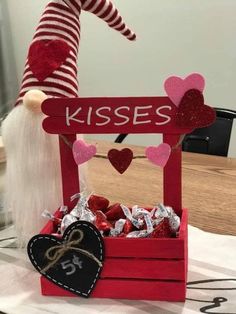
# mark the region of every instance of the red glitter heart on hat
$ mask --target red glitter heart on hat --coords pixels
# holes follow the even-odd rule
[[[127,170],[131,163],[133,158],[133,152],[129,148],[125,148],[120,151],[116,149],[111,149],[108,153],[108,158],[113,167],[121,174],[122,174]]]
[[[179,105],[178,110],[176,114],[176,123],[179,127],[188,128],[199,128],[206,127],[210,125],[214,122],[216,118],[216,114],[214,109],[204,104],[204,97],[202,93],[198,90],[193,89],[186,92],[181,101]]]
[[[69,55],[70,51],[70,47],[65,41],[61,40],[40,40],[32,43],[29,50],[28,58],[28,62],[31,70],[35,76],[39,81],[44,81],[48,77],[63,64]]]

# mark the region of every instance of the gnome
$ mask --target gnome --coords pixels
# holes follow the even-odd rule
[[[131,41],[135,40],[136,36],[126,25],[111,1],[107,0],[53,0],[47,5],[37,28],[28,53],[20,92],[15,106],[3,123],[2,132],[7,158],[5,205],[5,210],[12,211],[19,247],[24,246],[31,237],[38,232],[45,223],[41,215],[44,210],[53,211],[62,204],[60,161],[58,136],[47,134],[42,128],[42,123],[44,116],[41,110],[41,104],[47,97],[78,97],[77,60],[80,38],[80,15],[82,10],[88,11],[105,21],[108,25]],[[86,185],[86,180],[82,173],[81,191]]]

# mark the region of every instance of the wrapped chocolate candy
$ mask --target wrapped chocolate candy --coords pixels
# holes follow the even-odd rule
[[[78,198],[78,201],[76,205],[72,210],[70,213],[72,215],[78,218],[78,220],[82,220],[94,223],[95,219],[95,216],[88,206],[88,195],[87,197],[85,193],[80,193],[76,194],[71,197],[71,201],[76,200],[74,199]]]
[[[65,232],[66,228],[70,226],[73,223],[77,221],[78,221],[77,217],[74,217],[76,216],[70,214],[66,214],[63,218],[61,224],[60,230],[62,234]]]
[[[167,238],[172,237],[173,233],[170,227],[169,221],[168,218],[163,218],[161,222],[157,225],[156,224],[155,228],[151,234],[151,237],[156,238]]]
[[[70,213],[65,215],[62,220],[61,225],[61,231],[62,235],[65,232],[66,228],[70,226],[73,223],[79,220],[82,220],[94,223],[95,219],[95,215],[92,212],[88,207],[88,198],[85,193],[77,193],[71,197],[71,201],[72,201],[78,198],[78,201],[76,205],[71,211]]]
[[[108,208],[109,204],[109,200],[104,197],[99,196],[95,195],[91,195],[88,200],[88,206],[90,210],[95,211],[99,210],[105,213],[106,212],[110,209]]]
[[[121,207],[124,213],[124,214],[126,217],[135,227],[139,229],[143,224],[143,220],[141,219],[139,218],[141,217],[134,218],[129,208],[125,206],[122,204],[121,203]]]
[[[160,238],[176,236],[180,226],[180,219],[171,207],[159,204],[152,209],[146,209],[136,205],[131,208],[131,209],[122,204],[117,203],[112,205],[109,208],[109,202],[106,198],[95,195],[88,195],[85,192],[81,193],[77,193],[71,197],[71,201],[78,199],[77,203],[70,213],[68,213],[68,207],[62,206],[60,210],[61,216],[56,219],[53,215],[46,211],[43,214],[43,216],[53,221],[57,227],[56,234],[63,234],[67,228],[73,223],[79,220],[87,221],[94,224],[103,236],[135,238],[155,237]]]
[[[94,224],[100,232],[104,235],[109,235],[111,228],[112,230],[112,226],[111,224],[107,219],[105,214],[101,211],[96,211],[95,216]]]
[[[114,204],[109,207],[108,208],[106,213],[107,219],[111,221],[115,221],[120,219],[124,219],[126,217],[121,206],[121,204],[117,203]]]
[[[71,224],[76,221],[81,220],[89,222],[94,224],[102,234],[103,235],[107,235],[109,234],[112,227],[111,223],[107,220],[106,216],[102,211],[98,210],[92,212],[88,206],[88,200],[91,199],[91,196],[89,197],[84,193],[78,193],[71,197],[72,201],[78,198],[78,201],[76,205],[69,214],[66,214],[63,219],[61,225],[61,232],[64,233],[65,229]],[[103,207],[106,202],[107,205],[107,201],[105,202],[106,201],[100,199],[100,203],[96,205],[96,206]],[[97,200],[97,195],[96,198],[95,198],[92,198],[93,202],[95,199]],[[95,203],[94,202],[93,205],[95,207]]]
[[[64,215],[68,213],[68,206],[62,205],[59,210],[63,215]]]
[[[143,214],[146,225],[146,229],[139,230],[128,233],[126,237],[129,238],[145,238],[150,236],[154,230],[153,225],[152,218],[151,220],[150,212],[146,213],[146,212]]]
[[[128,234],[137,229],[137,227],[135,227],[133,223],[128,219],[126,219],[125,224],[123,230],[124,233],[127,234]]]
[[[114,226],[115,227],[111,229],[110,232],[110,236],[115,237],[120,236],[122,234],[126,220],[124,219],[120,219],[116,221]]]
[[[137,205],[136,205],[132,207],[132,217],[135,219],[141,218],[145,215],[147,215],[151,216],[152,214],[152,213],[145,209],[140,207]]]
[[[155,215],[156,219],[167,218],[168,218],[169,223],[171,231],[175,233],[176,232],[179,230],[180,224],[180,217],[176,214],[172,208],[168,206],[164,206],[163,204],[158,204],[156,208],[156,211],[154,215]]]
[[[126,237],[127,238],[144,238],[148,237],[147,231],[145,230],[135,230],[137,231],[133,231],[127,234]]]
[[[42,214],[42,218],[43,217],[51,221],[53,221],[56,226],[60,225],[62,220],[61,218],[56,217],[47,210],[44,210]]]

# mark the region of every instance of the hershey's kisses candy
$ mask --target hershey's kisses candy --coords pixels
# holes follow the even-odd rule
[[[181,221],[180,223],[180,217],[175,213],[171,207],[169,207],[170,214],[169,219],[169,224],[172,232],[177,232],[179,229],[180,225]]]
[[[154,208],[156,208],[155,215],[156,218],[165,218],[169,217],[169,213],[167,209],[167,207],[166,207],[162,204],[161,203],[157,205],[158,206]]]
[[[137,205],[136,205],[132,207],[132,217],[136,219],[137,219],[144,216],[145,215],[151,215],[150,211],[149,211],[146,209],[142,208]]]
[[[146,230],[135,230],[137,231],[133,231],[126,235],[126,238],[145,238],[149,236],[149,235]]]
[[[130,232],[131,233],[127,234],[127,238],[145,238],[150,236],[151,233],[152,235],[153,229],[154,231],[152,220],[150,214],[151,213],[144,213],[144,222],[145,220],[146,229],[144,229],[136,231]]]
[[[73,215],[69,214],[68,214],[64,216],[61,223],[61,233],[63,234],[65,232],[66,228],[70,226],[73,223],[79,220]]]
[[[163,218],[163,219],[155,228],[151,234],[151,237],[156,238],[168,238],[172,236],[172,231],[171,231],[168,218]]]
[[[118,203],[114,203],[116,204],[111,205],[108,209],[106,213],[107,219],[111,221],[115,221],[117,220],[126,218],[126,217],[120,204]]]
[[[126,234],[128,234],[134,230],[138,228],[135,228],[131,221],[128,219],[126,219],[123,229],[123,232]]]
[[[80,220],[89,221],[87,222],[94,223],[95,219],[95,215],[93,213],[88,207],[88,200],[86,195],[84,194],[86,193],[78,193],[71,197],[71,200],[78,198],[78,201],[76,205],[72,210],[70,213],[72,215]]]
[[[138,229],[140,229],[140,228],[143,224],[143,220],[139,218],[135,218],[133,217],[131,212],[130,209],[122,204],[121,203],[121,207],[124,213],[124,214],[126,217],[133,225],[135,227]]]
[[[140,222],[140,226],[139,228],[143,230],[147,230],[147,235],[151,233],[153,230],[153,221],[152,217],[154,212],[155,211],[147,210],[136,205],[132,207],[132,217],[139,220]]]
[[[180,224],[180,217],[176,214],[172,208],[168,206],[164,206],[163,204],[158,204],[157,209],[155,213],[155,215],[157,219],[164,218],[168,218],[169,221],[169,225],[172,232],[176,232],[179,230]]]
[[[94,223],[98,230],[103,232],[104,235],[108,235],[112,227],[111,223],[107,220],[105,214],[101,211],[96,211],[95,214],[96,218]]]
[[[102,212],[106,212],[108,209],[109,204],[109,200],[104,197],[99,196],[95,195],[91,195],[88,201],[88,206],[90,210],[94,211],[101,210]]]
[[[42,214],[42,217],[47,218],[45,219],[51,220],[54,224],[55,226],[59,226],[61,223],[62,219],[58,217],[56,217],[47,210],[44,210]]]
[[[115,237],[124,235],[124,233],[122,233],[124,226],[126,222],[126,220],[124,219],[120,219],[116,221],[114,226],[115,227],[111,229],[110,232],[110,236]]]

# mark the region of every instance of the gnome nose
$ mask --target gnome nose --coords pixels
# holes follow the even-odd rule
[[[24,95],[23,99],[23,103],[26,108],[36,114],[42,113],[41,112],[41,105],[43,101],[47,99],[47,95],[41,91],[39,90],[30,90]]]

